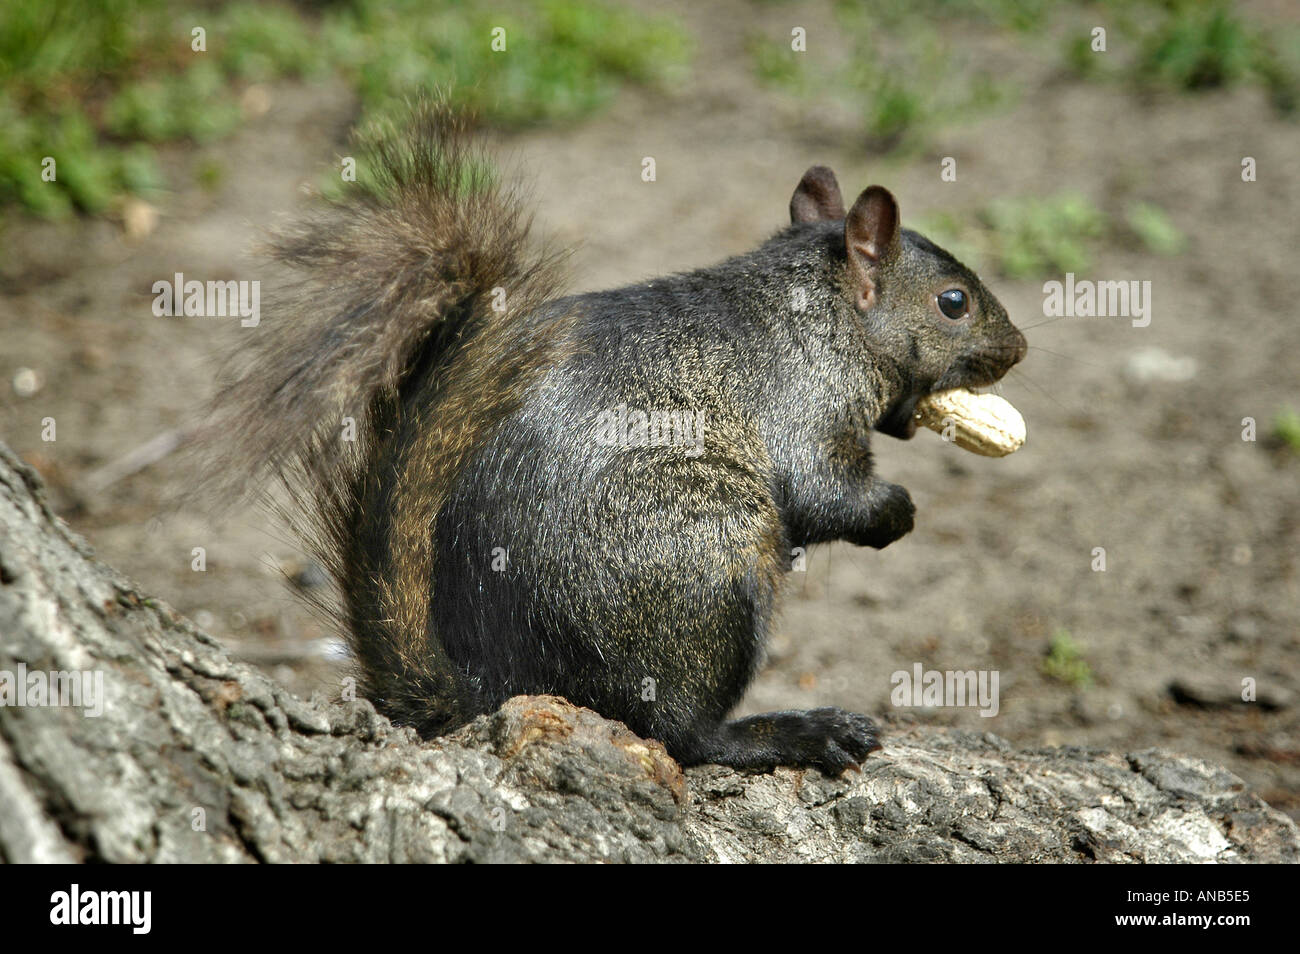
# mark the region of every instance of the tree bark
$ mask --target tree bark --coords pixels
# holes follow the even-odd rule
[[[794,770],[748,775],[715,766],[682,771],[657,742],[639,739],[621,725],[552,697],[519,697],[448,738],[425,743],[376,714],[368,703],[297,699],[260,672],[232,660],[217,642],[103,563],[51,512],[36,474],[0,443],[0,669],[15,692],[18,674],[90,673],[82,687],[103,683],[102,714],[92,715],[89,694],[75,704],[0,704],[0,859],[11,862],[612,861],[1297,861],[1300,847],[1296,824],[1251,794],[1237,777],[1204,761],[1156,751],[1117,755],[1073,748],[1020,751],[992,735],[914,728],[892,732],[859,773],[836,779]]]

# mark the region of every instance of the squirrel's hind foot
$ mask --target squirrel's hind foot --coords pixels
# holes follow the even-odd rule
[[[778,766],[816,768],[830,776],[837,776],[849,768],[856,768],[870,752],[881,748],[875,724],[865,716],[833,706],[804,711],[783,711],[752,716],[724,723],[694,744],[678,758],[686,765],[713,763],[744,769],[770,769]]]

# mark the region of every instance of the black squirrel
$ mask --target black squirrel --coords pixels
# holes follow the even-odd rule
[[[866,188],[846,212],[834,174],[820,165],[807,170],[790,200],[791,224],[753,251],[704,269],[590,294],[559,297],[560,253],[534,248],[521,193],[496,181],[466,119],[439,100],[414,105],[406,130],[381,136],[374,148],[378,193],[338,199],[273,238],[269,251],[301,277],[257,331],[250,360],[218,395],[213,427],[231,456],[224,474],[245,482],[275,472],[289,492],[286,512],[340,589],[346,635],[360,665],[363,691],[380,712],[428,737],[452,730],[516,694],[555,693],[661,741],[678,761],[752,768],[811,766],[836,775],[880,746],[870,719],[834,707],[725,720],[756,672],[794,549],[833,539],[881,549],[912,530],[914,507],[907,490],[873,475],[870,431],[911,438],[917,401],[930,391],[992,384],[1025,355],[1026,341],[976,275],[920,234],[901,228],[897,203],[884,187]]]

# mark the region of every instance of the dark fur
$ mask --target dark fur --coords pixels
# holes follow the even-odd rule
[[[426,735],[442,733],[520,693],[555,693],[625,722],[687,763],[714,761],[738,766],[813,765],[833,773],[861,759],[877,744],[869,720],[837,709],[778,713],[725,723],[757,669],[793,548],[834,538],[881,548],[912,529],[912,504],[905,490],[873,476],[868,442],[873,427],[910,437],[914,402],[933,388],[992,383],[1023,355],[1024,341],[974,275],[923,237],[897,229],[894,200],[875,186],[847,214],[831,171],[811,169],[790,203],[794,223],[755,251],[712,267],[606,292],[555,299],[553,256],[530,256],[519,201],[480,180],[469,194],[457,186],[472,156],[464,125],[440,106],[423,104],[405,140],[384,156],[392,203],[339,206],[277,242],[275,256],[307,273],[294,307],[244,378],[227,392],[249,461],[267,463],[286,480],[316,555],[332,570],[345,598],[348,631],[377,708]],[[620,405],[703,414],[703,454],[681,446],[604,447],[593,438],[598,413]],[[957,280],[976,302],[964,325],[941,318],[932,299]],[[339,415],[352,412],[363,426],[358,446],[340,445]],[[487,307],[491,288],[508,288],[505,313]]]

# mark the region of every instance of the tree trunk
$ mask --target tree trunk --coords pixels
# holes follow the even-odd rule
[[[0,443],[0,691],[9,691],[0,708],[0,858],[9,862],[406,861],[1296,861],[1300,848],[1296,824],[1246,791],[1240,779],[1205,761],[1152,751],[1122,756],[1074,749],[1019,751],[997,737],[927,728],[892,731],[860,772],[835,780],[799,770],[747,775],[714,766],[682,771],[657,742],[640,740],[621,725],[552,697],[519,697],[450,737],[425,743],[376,714],[368,703],[298,699],[252,668],[232,661],[215,640],[93,558],[88,546],[51,513],[36,474]],[[63,705],[47,705],[54,692],[83,692]],[[51,671],[71,675],[40,698]]]

